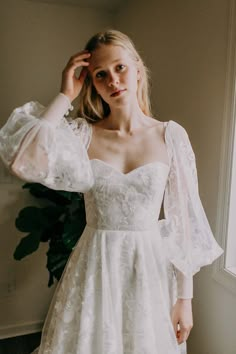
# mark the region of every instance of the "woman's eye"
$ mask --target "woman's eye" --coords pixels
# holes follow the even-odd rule
[[[117,67],[117,70],[120,71],[124,70],[125,69],[125,65],[121,64],[120,63]]]
[[[99,71],[101,72],[96,73],[96,78],[101,79],[99,78],[104,78],[106,73],[103,71]]]

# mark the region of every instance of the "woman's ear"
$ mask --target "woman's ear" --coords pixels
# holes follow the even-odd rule
[[[140,60],[137,64],[136,69],[137,67],[137,80],[139,81],[141,78],[141,65]]]
[[[139,81],[141,77],[140,70],[141,69],[137,68],[137,80]]]

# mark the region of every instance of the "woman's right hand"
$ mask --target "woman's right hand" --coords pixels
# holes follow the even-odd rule
[[[87,67],[90,63],[84,60],[88,59],[91,55],[92,54],[87,51],[82,51],[72,56],[69,60],[67,64],[62,73],[62,80],[60,93],[61,92],[64,94],[69,98],[71,102],[78,96],[82,88],[85,78],[87,74]],[[75,72],[76,68],[82,68],[79,77],[76,77]]]

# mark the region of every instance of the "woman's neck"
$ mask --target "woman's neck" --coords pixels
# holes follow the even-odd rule
[[[106,120],[106,127],[107,129],[116,130],[120,132],[121,134],[124,133],[130,134],[131,133],[142,126],[142,122],[143,120],[146,116],[145,115],[140,108],[139,105],[134,105],[130,104],[125,106],[119,107],[115,107],[111,108],[111,111],[109,115]]]

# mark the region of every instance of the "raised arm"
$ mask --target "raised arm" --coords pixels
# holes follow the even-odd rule
[[[88,57],[88,53],[81,52],[72,57],[63,71],[62,78],[61,92],[50,104],[47,109],[37,102],[30,102],[21,107],[15,109],[6,123],[0,131],[0,156],[6,166],[10,169],[12,173],[24,180],[43,184],[53,189],[57,189],[73,191],[86,191],[91,185],[93,180],[87,152],[82,140],[80,139],[79,134],[75,134],[69,123],[64,117],[71,108],[71,101],[80,93],[85,77],[86,71],[85,67],[89,64],[83,60]],[[75,72],[76,67],[83,67],[80,76],[76,79]],[[78,123],[78,133],[80,128]],[[83,120],[80,120],[81,125]]]

